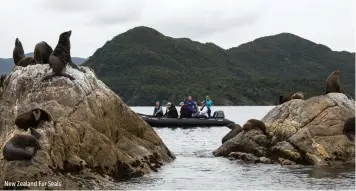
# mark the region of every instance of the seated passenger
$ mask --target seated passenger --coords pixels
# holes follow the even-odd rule
[[[188,109],[187,105],[185,105],[182,101],[181,103],[180,106],[181,104],[180,114],[180,118],[190,118],[190,111]]]
[[[194,117],[197,118],[206,118],[210,117],[208,115],[208,108],[206,106],[204,101],[200,103],[202,104],[201,111]]]
[[[170,118],[178,118],[178,113],[176,107],[175,108],[174,104],[172,104],[169,102],[168,101],[166,112],[164,116]]]
[[[163,111],[161,105],[160,107],[160,103],[158,100],[156,103],[156,107],[155,105],[153,116],[158,117],[162,117],[163,115]]]

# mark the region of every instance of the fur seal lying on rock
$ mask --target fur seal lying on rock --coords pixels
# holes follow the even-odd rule
[[[229,128],[232,130],[222,138],[222,144],[227,141],[234,137],[242,131],[242,127],[238,124],[232,124],[228,125],[228,129]]]
[[[34,58],[32,57],[24,57],[26,58],[22,58],[18,63],[17,66],[27,67],[28,65],[32,65],[36,64],[36,62]]]
[[[344,125],[343,132],[350,141],[354,141],[355,139],[355,117],[354,117],[347,119]]]
[[[52,53],[49,58],[49,64],[50,66],[53,70],[52,74],[43,77],[41,81],[44,81],[55,76],[63,76],[68,78],[72,80],[75,80],[75,78],[65,73],[64,72],[64,68],[65,69],[68,63],[73,67],[79,69],[77,65],[73,66],[73,63],[71,62],[70,53],[70,42],[71,30],[69,31],[64,32],[59,36],[59,40],[57,45]]]
[[[13,56],[14,64],[17,65],[20,60],[25,57],[24,50],[21,42],[17,37],[15,41],[15,46],[13,50]]]
[[[37,152],[37,150],[41,149],[41,148],[38,141],[34,136],[30,135],[23,135],[19,134],[21,135],[16,135],[7,142],[4,147],[3,152],[4,159],[8,161],[19,160],[30,160]],[[26,150],[26,147],[32,147],[34,148],[33,152]]]
[[[51,121],[51,117],[49,113],[44,110],[37,108],[36,108],[24,113],[23,113],[16,118],[15,123],[18,128],[23,129],[26,131],[31,127],[36,128],[44,121]],[[32,132],[33,132],[32,128],[31,131]]]
[[[340,76],[340,70],[336,70],[330,74],[327,79],[325,89],[325,94],[332,93],[332,92],[341,93],[345,94],[349,99],[353,99],[352,98],[351,96],[346,94],[344,90],[341,86],[339,78]]]
[[[259,128],[265,135],[266,133],[266,129],[265,125],[262,121],[255,119],[250,119],[243,125],[242,130],[246,131],[246,132],[251,130],[255,128]]]
[[[34,58],[36,62],[37,63],[41,64],[45,64],[49,63],[49,59],[51,54],[52,54],[53,50],[51,46],[46,43],[45,41],[40,41],[42,42],[37,43],[34,50]]]
[[[289,101],[293,99],[304,99],[304,94],[301,92],[297,92],[295,93],[288,95],[290,96],[285,97],[281,95],[280,94],[279,100],[279,104],[282,104]]]

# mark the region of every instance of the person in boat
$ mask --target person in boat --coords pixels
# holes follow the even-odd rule
[[[165,117],[170,118],[178,118],[178,113],[176,108],[174,104],[171,104],[169,101],[167,104],[166,113],[164,115]]]
[[[160,107],[160,103],[158,100],[156,103],[156,107],[155,105],[153,116],[158,117],[162,117],[163,115],[163,110],[161,106]]]
[[[212,101],[209,96],[206,96],[204,102],[205,100],[205,107],[207,107],[208,111],[207,113],[209,118],[211,117],[211,111]]]
[[[201,105],[202,105],[200,110],[195,117],[196,118],[208,118],[208,109],[204,100],[202,103],[201,101]]]
[[[188,109],[187,105],[184,104],[184,102],[181,102],[180,105],[181,106],[180,113],[180,119],[184,118],[188,118],[190,117],[190,113]]]
[[[186,105],[188,109],[189,113],[189,117],[192,117],[193,113],[196,113],[194,112],[198,111],[196,102],[192,99],[192,96],[188,96],[188,98],[184,103],[184,105]]]

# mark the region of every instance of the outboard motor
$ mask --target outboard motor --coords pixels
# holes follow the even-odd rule
[[[225,118],[224,112],[222,110],[218,110],[213,113],[213,118]]]

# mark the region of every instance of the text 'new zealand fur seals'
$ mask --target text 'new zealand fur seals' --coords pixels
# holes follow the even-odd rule
[[[254,129],[258,129],[262,130],[263,133],[266,134],[266,128],[264,122],[261,121],[256,119],[250,119],[243,125],[242,130],[246,131],[246,132],[251,130]]]
[[[285,97],[281,95],[279,98],[279,104],[282,104],[289,101],[293,99],[304,99],[304,94],[301,92],[297,92],[295,93],[288,95],[290,96]]]
[[[25,57],[24,50],[22,44],[18,38],[16,38],[15,42],[15,46],[13,50],[13,56],[14,64],[17,65],[20,60]]]
[[[349,95],[347,95],[341,86],[339,79],[340,75],[340,70],[336,70],[330,74],[327,79],[325,89],[325,94],[332,93],[332,92],[341,93],[345,94],[349,99],[351,99],[353,98]]]
[[[354,117],[347,119],[344,125],[343,132],[350,141],[354,141],[355,139],[355,117]]]
[[[51,121],[51,117],[49,113],[44,110],[37,108],[35,108],[18,116],[15,121],[16,126],[21,129],[23,129],[26,131],[31,127],[36,128],[44,121]]]
[[[40,41],[42,42],[37,43],[34,50],[34,58],[36,62],[37,63],[41,64],[45,64],[49,63],[49,59],[51,54],[52,54],[53,50],[51,46],[46,43],[45,41]]]
[[[234,137],[242,131],[242,127],[238,124],[229,124],[228,128],[229,128],[232,130],[222,138],[222,144]]]
[[[39,144],[39,142],[34,136],[30,135],[16,135],[8,141],[5,145],[3,150],[3,154],[4,158],[8,161],[19,160],[30,160],[37,152],[41,148]],[[26,150],[26,147],[30,147],[34,148],[33,152]]]

